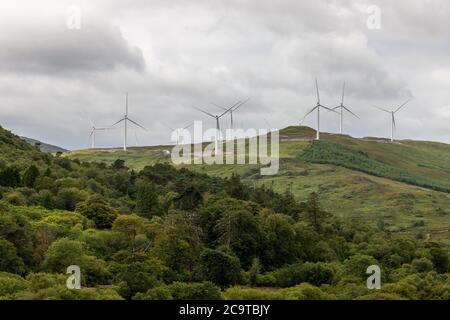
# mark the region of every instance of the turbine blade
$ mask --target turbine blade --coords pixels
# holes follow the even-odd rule
[[[265,119],[267,118],[264,118],[264,120],[269,129],[272,129],[272,127],[270,123]]]
[[[394,112],[395,113],[405,106],[405,105],[411,101],[411,99],[408,99],[408,100],[398,107]]]
[[[115,123],[110,127],[112,127],[116,125],[125,120],[125,118],[123,118],[121,119]]]
[[[360,119],[360,117],[347,108],[348,107],[343,106],[344,109],[351,114],[357,118]]]
[[[193,122],[191,122],[191,123],[183,128],[184,129],[186,129],[190,127],[195,123]]]
[[[194,106],[193,107],[193,108],[199,111],[212,117],[215,118],[215,116],[208,112]]]
[[[329,111],[339,114],[338,112],[332,109],[322,105],[319,105],[319,107],[321,107]]]
[[[128,119],[128,120],[137,126],[141,128],[146,131],[148,131],[146,128],[136,122],[129,118]]]
[[[173,131],[175,130],[175,129],[169,126],[164,123],[162,123],[165,127]]]
[[[315,79],[316,86],[317,100],[318,104],[320,104],[320,100],[319,91],[317,77]]]
[[[301,123],[303,123],[306,117],[318,108],[317,106],[312,109],[307,113],[306,114],[300,122]]]
[[[251,99],[249,98],[244,101],[239,103],[241,104],[237,105],[237,107],[235,107],[233,111],[236,111],[237,110],[245,104]]]
[[[345,91],[345,83],[344,81],[343,85],[342,98],[341,103],[343,106]]]
[[[223,110],[227,110],[228,109],[215,103],[210,103],[213,105]]]
[[[394,129],[396,129],[396,125],[395,118],[394,115],[392,119],[393,123]]]
[[[392,112],[385,109],[375,106],[374,107],[382,111],[389,113],[390,113]]]

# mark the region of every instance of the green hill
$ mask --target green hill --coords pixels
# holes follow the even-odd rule
[[[328,134],[322,142],[311,142],[312,129],[291,127],[282,131],[281,169],[278,175],[261,177],[258,166],[192,165],[187,170],[162,163],[132,171],[124,165],[136,168],[156,162],[169,162],[167,146],[131,149],[126,155],[118,149],[83,151],[67,155],[98,161],[91,162],[46,154],[27,144],[18,137],[0,128],[0,291],[0,300],[54,300],[133,299],[137,300],[254,299],[346,299],[449,299],[450,268],[448,248],[449,194],[430,189],[435,186],[446,187],[445,181],[413,171],[336,140]],[[367,266],[378,264],[383,272],[383,288],[374,292],[367,288]],[[67,266],[79,266],[82,273],[80,291],[67,288]],[[430,184],[427,188],[394,180],[406,177]],[[436,160],[421,162],[436,166],[428,169],[438,171],[440,154],[435,150]]]
[[[12,165],[20,170],[26,169],[32,162],[41,163],[48,162],[48,155],[45,154],[39,151],[39,149],[31,145],[18,136],[0,127],[0,168],[6,165],[14,164]]]
[[[420,237],[430,236],[443,241],[450,245],[450,145],[434,142],[403,140],[391,143],[385,139],[371,138],[358,139],[345,135],[322,133],[320,141],[314,141],[315,131],[307,127],[290,126],[280,131],[280,171],[276,176],[259,176],[259,165],[194,165],[188,166],[191,170],[203,172],[220,177],[227,177],[234,173],[240,174],[245,182],[249,184],[268,186],[279,192],[290,190],[300,200],[305,200],[310,192],[318,191],[325,206],[344,217],[364,219],[392,231],[410,233]],[[66,156],[84,161],[93,161],[111,163],[119,158],[124,160],[129,168],[140,169],[147,165],[159,162],[169,162],[167,153],[172,146],[155,146],[151,147],[132,148],[126,153],[119,149],[108,149],[86,150],[68,152]]]

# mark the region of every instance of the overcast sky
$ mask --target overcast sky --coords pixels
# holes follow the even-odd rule
[[[397,114],[397,137],[404,139],[434,140],[450,143],[450,2],[446,0],[383,1],[213,0],[137,0],[133,1],[105,0],[83,0],[0,1],[0,125],[16,133],[68,148],[85,148],[89,145],[90,118],[99,126],[109,126],[124,115],[125,91],[129,92],[130,117],[148,128],[148,132],[131,128],[129,143],[143,145],[166,143],[170,140],[170,131],[164,126],[181,127],[193,120],[204,120],[206,125],[213,126],[215,121],[194,110],[192,106],[202,107],[213,113],[220,112],[211,102],[229,106],[239,99],[252,98],[235,116],[236,125],[246,128],[267,128],[265,119],[276,129],[295,124],[316,104],[314,78],[318,77],[322,104],[332,107],[339,105],[342,83],[346,82],[346,105],[362,119],[345,117],[345,132],[357,137],[370,136],[388,137],[390,128],[389,115],[374,109],[375,105],[391,110],[412,96],[412,101]],[[121,146],[123,132],[119,129],[108,132],[98,132],[97,146]],[[339,129],[338,116],[330,113],[323,115],[322,129],[336,133]],[[373,11],[367,12],[371,4],[380,7],[380,29],[369,28]],[[81,10],[81,27],[76,29],[76,10],[68,9],[74,5]],[[315,126],[315,116],[306,120],[306,125]],[[227,116],[222,121],[223,128],[230,122]]]

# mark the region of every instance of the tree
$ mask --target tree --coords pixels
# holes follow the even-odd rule
[[[31,165],[25,172],[23,176],[23,183],[26,187],[31,188],[33,188],[37,178],[38,178],[40,174],[39,170],[35,165]]]
[[[310,223],[314,228],[317,231],[319,231],[324,220],[327,218],[328,214],[320,208],[319,197],[317,193],[316,192],[312,192],[309,196],[309,198],[306,204],[306,216]]]
[[[84,201],[78,204],[76,210],[78,212],[89,219],[93,220],[97,229],[108,229],[112,227],[113,223],[116,218],[118,214],[115,209],[111,207],[101,195],[96,194],[90,196]]]
[[[135,249],[136,239],[137,235],[144,234],[148,224],[148,221],[144,218],[140,217],[136,215],[119,215],[113,223],[112,231],[119,233],[120,237],[125,240],[125,241],[133,250]]]
[[[160,215],[162,212],[161,207],[159,202],[157,189],[155,185],[149,181],[145,180],[141,180],[137,182],[136,208],[140,215],[144,216],[149,218],[154,215]]]
[[[258,258],[254,258],[252,262],[251,269],[250,267],[249,274],[249,280],[251,285],[256,286],[258,282],[258,277],[260,276],[261,270],[261,264],[259,259]]]
[[[17,251],[14,245],[10,242],[4,239],[0,239],[0,271],[2,271],[17,274],[25,274],[25,265],[22,259],[17,255]]]
[[[81,265],[83,261],[84,252],[83,243],[78,241],[67,239],[69,238],[62,238],[53,242],[47,251],[45,259],[43,263],[44,269],[50,272],[65,272],[67,267],[71,265]]]
[[[179,192],[179,196],[175,199],[176,207],[182,210],[192,210],[197,207],[199,206],[203,199],[202,193],[201,193],[199,189],[195,184],[190,183],[186,185],[185,185],[181,191]]]
[[[142,257],[140,259],[125,261],[125,264],[118,265],[114,270],[116,275],[115,280],[119,287],[119,292],[125,299],[130,299],[135,295],[140,292],[142,293],[161,284],[160,279],[164,269],[160,262],[156,259],[146,259]]]
[[[204,240],[208,247],[213,247],[222,246],[233,251],[239,258],[244,268],[249,268],[253,258],[258,255],[262,236],[259,226],[259,217],[256,215],[258,211],[258,206],[252,202],[233,199],[224,194],[206,196],[198,215],[198,221],[204,232]]]
[[[437,272],[440,273],[446,273],[449,269],[449,256],[447,251],[441,248],[437,245],[435,246],[434,246],[430,249],[431,259]]]
[[[121,159],[116,159],[118,160],[115,160],[113,164],[112,163],[111,167],[116,170],[121,170],[126,168],[125,165],[125,161]]]
[[[20,185],[21,181],[20,173],[19,172],[16,168],[8,167],[0,172],[0,185],[8,187],[16,187]]]
[[[77,188],[71,187],[69,188],[62,188],[58,193],[55,199],[55,206],[59,209],[67,210],[69,211],[73,211],[75,210],[78,203],[84,200],[86,196],[86,192],[79,191]]]
[[[214,282],[224,288],[237,283],[241,277],[241,268],[239,259],[233,255],[219,250],[205,249],[200,257],[200,272],[203,279]]]
[[[29,283],[21,277],[18,275],[4,272],[0,272],[0,300],[5,299],[7,295],[8,296],[12,295],[20,291],[25,290],[28,288]]]
[[[294,222],[292,218],[283,214],[274,214],[272,213],[262,218],[261,225],[264,240],[263,245],[264,249],[263,260],[265,264],[278,267],[287,264],[292,263],[299,256],[298,251],[299,250],[295,240],[296,236],[295,230],[293,226]]]
[[[247,199],[247,191],[243,184],[242,183],[239,175],[233,173],[228,182],[227,191],[227,192],[230,196],[234,198],[243,200]]]
[[[160,227],[154,239],[154,246],[152,252],[158,256],[172,271],[172,279],[179,281],[191,281],[193,272],[203,248],[200,238],[200,230],[194,223],[192,215],[181,213],[171,213],[164,218],[161,229]]]

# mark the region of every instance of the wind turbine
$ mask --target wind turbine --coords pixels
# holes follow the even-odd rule
[[[240,107],[244,105],[250,98],[249,98],[244,101],[239,101],[230,107],[228,108],[223,107],[214,103],[212,104],[214,105],[225,111],[229,111],[230,114],[231,124],[230,128],[233,129],[234,124],[233,123],[233,112],[237,111]]]
[[[123,120],[124,124],[124,143],[123,150],[126,151],[127,151],[127,133],[128,121],[141,128],[146,131],[147,131],[147,129],[139,124],[128,117],[128,93],[126,93],[126,112],[123,118],[119,120],[111,126],[114,126],[122,122]]]
[[[165,124],[162,124],[165,126],[169,129],[173,131],[171,132],[176,132],[176,145],[179,145],[180,131],[182,131],[189,128],[190,127],[195,123],[193,122],[192,122],[186,126],[182,128],[179,128],[175,129]]]
[[[333,109],[333,110],[340,109],[340,134],[343,134],[343,121],[344,111],[346,111],[348,112],[357,118],[360,119],[359,117],[345,106],[344,105],[345,86],[345,81],[343,85],[341,104],[340,105],[334,108]]]
[[[103,130],[107,130],[111,128],[107,127],[96,127],[94,123],[90,119],[91,129],[90,135],[91,143],[91,149],[94,149],[95,147],[95,137],[96,131]]]
[[[320,138],[320,108],[323,108],[330,111],[337,113],[335,110],[331,109],[320,104],[320,100],[319,91],[318,85],[317,78],[315,80],[316,84],[317,102],[316,106],[308,112],[300,122],[300,126],[302,124],[306,117],[317,109],[317,125],[316,136],[316,140],[319,140]]]
[[[376,107],[376,108],[380,110],[388,113],[391,114],[391,142],[395,141],[394,140],[394,131],[396,128],[395,117],[395,113],[399,111],[402,108],[408,103],[412,100],[410,99],[409,99],[401,105],[395,110],[391,111],[382,108]]]
[[[196,107],[193,107],[197,110],[215,119],[216,121],[216,129],[217,131],[215,137],[215,155],[219,154],[218,153],[218,135],[220,132],[220,118],[226,114],[231,110],[229,109],[228,109],[221,114],[219,115],[214,115],[208,112]]]

